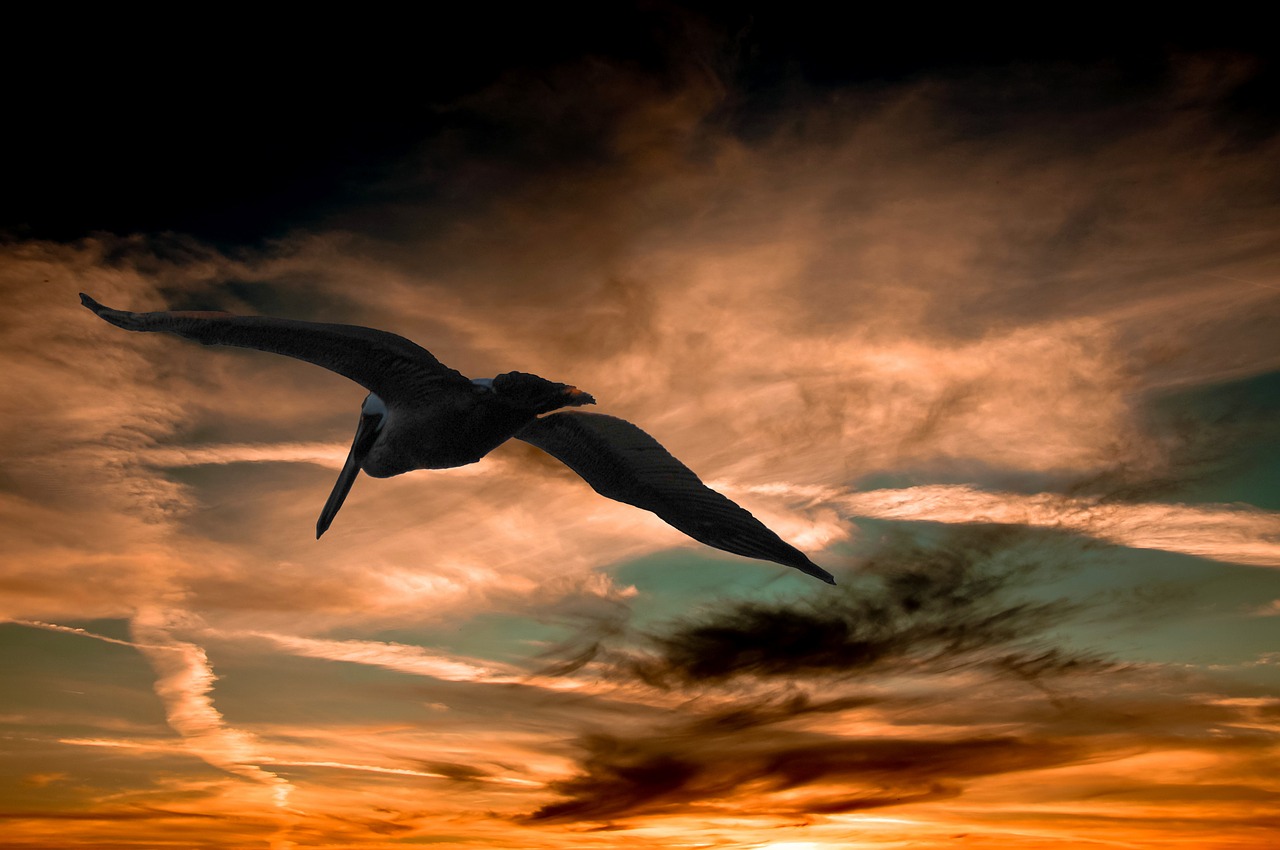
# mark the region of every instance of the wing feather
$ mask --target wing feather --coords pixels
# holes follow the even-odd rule
[[[268,351],[312,363],[349,378],[390,403],[406,403],[448,388],[468,388],[471,384],[464,375],[441,364],[431,353],[407,339],[392,333],[353,325],[331,324],[217,312],[154,312],[138,313],[109,309],[82,293],[81,302],[106,322],[131,331],[171,333],[206,345],[224,345]]]
[[[833,577],[775,534],[743,508],[707,486],[693,472],[644,431],[623,419],[601,414],[561,412],[539,418],[516,434],[517,439],[530,443],[562,461],[602,495],[652,512],[669,524],[698,541],[723,551],[793,567],[833,585]]]

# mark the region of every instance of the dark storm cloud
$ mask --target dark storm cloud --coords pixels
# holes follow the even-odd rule
[[[974,664],[1032,677],[1102,664],[1099,659],[1036,642],[1048,627],[1062,621],[1074,608],[1065,602],[1033,602],[1010,599],[1010,591],[1035,564],[1036,553],[1018,548],[1038,535],[1019,529],[980,526],[946,531],[937,542],[923,542],[902,536],[891,540],[862,565],[869,580],[799,601],[782,603],[740,602],[677,622],[665,632],[650,636],[657,653],[624,661],[624,667],[648,683],[669,686],[722,682],[741,676],[801,679],[825,675],[846,676],[887,670],[932,669]]]

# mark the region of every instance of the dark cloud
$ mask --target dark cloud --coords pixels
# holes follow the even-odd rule
[[[452,781],[464,784],[474,784],[492,775],[490,771],[471,765],[449,762],[423,762],[422,765],[425,770],[439,774]]]
[[[909,804],[960,795],[965,779],[1064,765],[1085,757],[1088,749],[1074,744],[1005,736],[926,740],[882,738],[853,739],[770,730],[714,735],[699,727],[674,734],[626,740],[604,734],[582,738],[581,774],[551,786],[567,799],[543,806],[526,818],[531,823],[600,821],[684,811],[713,811],[731,807],[734,796],[750,793],[752,814],[799,816],[836,813]],[[770,795],[812,787],[812,795],[774,798]]]
[[[374,810],[385,816],[381,818],[369,817],[353,817],[336,815],[331,813],[324,816],[327,820],[350,827],[354,827],[359,833],[387,836],[403,835],[414,830],[414,825],[396,822],[396,817],[404,817],[393,810],[384,808],[375,808]]]
[[[1084,739],[1041,734],[996,735],[960,733],[950,737],[840,734],[802,730],[831,725],[822,719],[846,717],[852,731],[863,713],[905,719],[913,711],[903,698],[860,693],[815,698],[804,689],[806,680],[839,681],[856,677],[978,668],[986,675],[1031,683],[1046,692],[1051,716],[1071,707],[1044,684],[1070,673],[1102,673],[1112,666],[1095,656],[1051,644],[1045,631],[1077,611],[1069,603],[1019,601],[1015,590],[1041,568],[1058,560],[1048,536],[1002,527],[979,526],[936,531],[935,537],[892,536],[862,564],[862,577],[847,587],[791,602],[739,602],[716,607],[647,636],[654,649],[648,654],[609,651],[603,638],[568,666],[581,667],[593,656],[615,675],[633,676],[663,688],[691,690],[756,683],[771,695],[683,713],[684,719],[653,735],[587,734],[580,739],[580,773],[551,787],[564,798],[528,815],[530,823],[603,822],[642,816],[730,809],[736,796],[750,794],[753,814],[804,817],[910,804],[959,796],[973,778],[1064,765],[1091,757],[1097,747]],[[946,722],[938,711],[930,722]]]
[[[1187,693],[1186,685],[1152,671],[1097,672],[1073,698],[1065,700],[1019,699],[991,685],[957,694],[952,683],[926,697],[849,696],[818,700],[800,692],[752,702],[742,701],[700,713],[695,702],[667,715],[667,725],[645,734],[585,734],[575,742],[580,752],[578,774],[550,786],[560,797],[522,818],[530,824],[582,823],[617,824],[631,819],[686,814],[705,816],[747,812],[756,817],[816,818],[825,815],[914,804],[962,796],[969,786],[989,777],[1127,759],[1148,752],[1200,753],[1204,758],[1227,758],[1247,768],[1249,777],[1266,777],[1272,737],[1257,731],[1264,714],[1274,717],[1274,703],[1265,699],[1223,699]],[[1195,788],[1208,787],[1207,798],[1250,807],[1275,795],[1260,782],[1191,785],[1176,771],[1165,780],[1124,778],[1123,770],[1082,788],[1078,774],[1064,782],[1061,791],[1077,799],[1091,788],[1113,800],[1191,801]],[[1013,731],[997,734],[981,731],[994,721]],[[1043,800],[1058,799],[1052,782],[1039,792]]]
[[[884,701],[876,697],[844,697],[815,701],[806,693],[795,693],[775,700],[763,700],[753,704],[744,702],[736,703],[731,707],[702,716],[691,722],[690,728],[695,733],[721,733],[744,730],[784,722],[804,715],[836,713],[874,706]]]
[[[739,602],[679,621],[665,631],[649,637],[657,652],[628,659],[622,665],[646,682],[667,687],[723,682],[738,677],[802,679],[817,676],[846,676],[891,670],[930,669],[977,664],[1031,678],[1103,664],[1095,657],[1042,643],[1043,632],[1076,610],[1066,601],[1034,602],[1011,598],[1011,590],[1045,553],[1018,548],[1039,535],[1020,529],[977,526],[949,530],[934,543],[896,536],[862,565],[863,580],[794,603]]]

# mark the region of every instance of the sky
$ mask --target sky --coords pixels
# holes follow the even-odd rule
[[[976,22],[879,13],[848,29],[789,7],[652,4],[597,10],[449,12],[421,30],[388,21],[208,22],[199,35],[114,16],[41,22],[41,62],[4,60],[13,91],[0,204],[0,355],[6,390],[0,397],[0,846],[18,848],[745,848],[1274,847],[1280,822],[1280,120],[1276,61],[1257,22],[1204,20],[1099,29],[1083,19],[1008,33]],[[838,586],[697,545],[649,514],[607,500],[533,446],[507,444],[471,467],[359,481],[322,541],[313,526],[349,446],[364,390],[305,362],[114,329],[79,306],[79,291],[120,310],[206,309],[365,325],[401,333],[471,378],[521,369],[590,391],[602,412],[627,418],[837,577]]]

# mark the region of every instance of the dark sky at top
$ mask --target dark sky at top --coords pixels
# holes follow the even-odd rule
[[[529,173],[599,157],[592,122],[573,115],[551,135],[526,133],[519,116],[499,122],[456,107],[463,99],[513,75],[533,78],[592,60],[625,67],[661,85],[678,86],[691,68],[701,68],[723,82],[727,94],[715,119],[742,136],[767,133],[789,104],[849,86],[876,87],[927,75],[978,75],[986,69],[1027,67],[1047,76],[1043,96],[1059,111],[1076,99],[1120,96],[1162,82],[1171,52],[1225,51],[1253,57],[1261,66],[1225,105],[1259,136],[1274,132],[1278,85],[1265,27],[1237,19],[1122,23],[1072,11],[1055,20],[882,12],[839,20],[789,5],[683,5],[652,3],[626,8],[475,5],[422,19],[315,15],[268,21],[214,11],[167,20],[99,12],[71,19],[30,20],[15,29],[24,44],[3,59],[8,95],[4,186],[0,196],[0,237],[72,240],[99,230],[117,233],[176,231],[225,245],[251,244],[296,227],[323,224],[335,211],[370,201],[395,181],[392,165],[431,145],[442,179],[415,186],[415,193],[446,192],[450,166],[480,156]],[[1057,82],[1056,71],[1084,66],[1110,69],[1105,87],[1085,92]],[[978,126],[986,115],[1012,121],[1028,104],[972,104]]]

